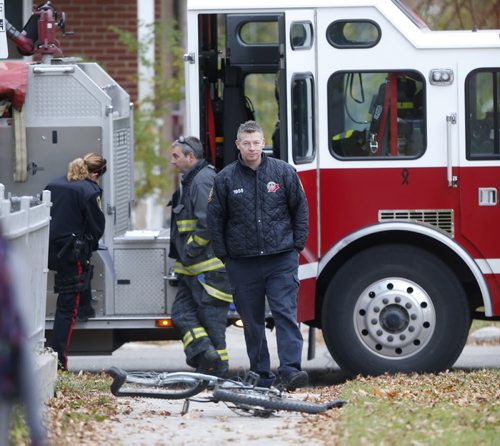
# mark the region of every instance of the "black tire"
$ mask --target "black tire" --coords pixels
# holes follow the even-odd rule
[[[322,324],[324,337],[329,350],[335,360],[343,370],[351,374],[377,375],[385,373],[410,372],[438,372],[451,367],[462,351],[466,341],[470,324],[470,309],[464,289],[456,276],[443,261],[426,251],[414,246],[399,244],[372,247],[351,258],[336,273],[327,290],[322,311]]]
[[[340,407],[346,402],[338,400],[323,404],[301,401],[265,393],[266,392],[253,389],[230,389],[216,388],[213,393],[214,398],[218,401],[234,403],[236,406],[244,408],[253,408],[257,407],[266,409],[299,412],[314,414],[320,413],[335,407]]]
[[[160,374],[153,372],[126,372],[116,367],[113,367],[106,372],[114,378],[111,388],[111,392],[116,396],[157,398],[162,399],[168,399],[172,400],[189,398],[200,393],[208,387],[209,381],[200,379],[184,380],[175,380],[171,382],[162,382]],[[125,383],[132,384],[132,387],[122,387]]]

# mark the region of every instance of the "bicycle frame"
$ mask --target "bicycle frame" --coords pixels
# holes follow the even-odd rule
[[[336,400],[325,403],[317,403],[295,400],[287,397],[282,389],[272,387],[266,388],[256,386],[259,376],[253,372],[249,372],[243,381],[220,378],[210,375],[192,372],[161,372],[127,372],[115,367],[113,367],[106,372],[114,378],[110,389],[115,396],[139,396],[152,398],[173,399],[184,399],[185,401],[181,414],[185,414],[189,410],[189,401],[206,402],[223,402],[226,406],[240,414],[268,417],[275,412],[280,410],[311,413],[312,414],[320,413],[335,407],[341,407],[347,402],[342,400]],[[205,390],[213,392],[202,399],[191,399]],[[134,388],[121,388],[126,382],[140,387]],[[152,386],[157,389],[147,389]]]

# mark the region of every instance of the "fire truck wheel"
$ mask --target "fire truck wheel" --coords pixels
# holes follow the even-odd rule
[[[427,251],[411,245],[395,244],[373,247],[354,256],[342,266],[329,285],[322,310],[322,323],[325,340],[331,354],[342,369],[353,374],[377,375],[387,372],[434,372],[444,370],[452,366],[460,354],[466,341],[470,324],[470,309],[464,289],[456,276],[444,262]]]

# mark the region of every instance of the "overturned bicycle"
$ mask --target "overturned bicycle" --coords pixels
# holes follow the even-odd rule
[[[216,403],[221,402],[236,413],[243,416],[254,416],[267,418],[279,411],[300,412],[311,414],[321,413],[333,408],[340,408],[347,402],[339,399],[323,403],[303,401],[287,397],[284,390],[278,387],[264,388],[256,385],[259,376],[251,371],[241,380],[221,378],[210,375],[192,372],[128,372],[116,367],[111,367],[107,372],[113,379],[111,386],[111,392],[118,397],[138,397],[168,399],[174,400],[185,399],[182,411],[182,415],[188,412],[191,401],[203,403],[212,402]]]

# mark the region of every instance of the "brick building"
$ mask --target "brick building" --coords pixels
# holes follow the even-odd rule
[[[75,33],[71,36],[62,36],[60,32],[57,33],[65,57],[81,57],[85,60],[98,62],[130,95],[132,99],[136,100],[139,94],[139,86],[137,80],[138,65],[137,60],[137,54],[131,53],[119,39],[116,33],[109,28],[113,26],[137,35],[139,34],[138,23],[150,23],[154,21],[160,21],[165,17],[175,17],[181,24],[185,6],[185,0],[52,0],[52,4],[56,9],[60,18],[63,11],[66,17],[66,31]],[[6,18],[20,31],[31,14],[33,4],[42,5],[46,0],[5,0]],[[11,45],[9,53],[12,57],[16,57],[16,50]]]

